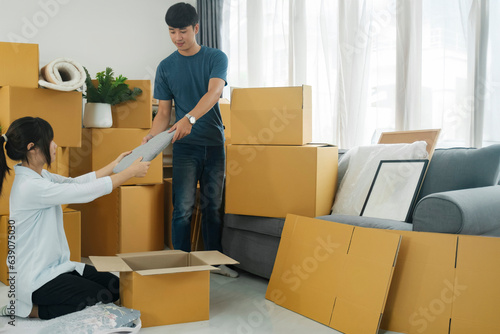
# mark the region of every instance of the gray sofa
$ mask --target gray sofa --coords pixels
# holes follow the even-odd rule
[[[493,145],[482,149],[466,148],[436,149],[430,163],[411,218],[411,222],[400,222],[392,220],[334,214],[316,218],[358,226],[389,229],[489,236],[500,237],[500,145]],[[279,244],[285,218],[274,218],[225,214],[224,221],[222,243],[224,253],[240,262],[239,268],[262,277],[270,278]],[[339,164],[339,183],[342,178],[348,165],[346,160]],[[339,160],[343,156],[340,151]]]

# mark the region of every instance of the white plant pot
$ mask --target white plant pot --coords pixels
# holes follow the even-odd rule
[[[84,127],[89,128],[109,128],[112,126],[113,122],[112,118],[111,105],[106,103],[86,103],[84,111],[83,123]]]

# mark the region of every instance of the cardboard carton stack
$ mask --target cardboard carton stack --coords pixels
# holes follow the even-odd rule
[[[225,213],[284,218],[289,213],[312,217],[329,214],[336,189],[338,154],[337,147],[323,144],[310,144],[312,137],[312,94],[310,85],[299,87],[234,89],[232,93],[231,106],[231,144],[227,145],[226,192]]]
[[[61,92],[38,87],[39,59],[38,44],[29,44],[0,42],[0,125],[4,134],[13,121],[24,116],[41,117],[50,123],[54,131],[54,140],[58,145],[57,156],[49,171],[65,176],[69,176],[69,148],[81,146],[81,124],[82,94],[78,92]],[[10,241],[10,249],[15,251],[13,242],[15,238],[15,221],[9,221],[9,197],[15,174],[12,169],[4,181],[2,192],[0,196],[0,256],[0,280],[7,285],[8,271],[6,261]],[[71,260],[80,262],[80,212],[65,209],[63,216],[66,232],[71,252]],[[7,158],[8,167],[13,168],[15,162]]]
[[[97,199],[90,203],[70,206],[82,212],[82,256],[99,255],[113,256],[118,253],[139,252],[162,250],[164,246],[164,196],[162,155],[160,154],[152,161],[147,175],[143,178],[132,178],[110,194]],[[81,147],[70,150],[70,176],[75,177],[89,172],[98,170],[117,158],[119,154],[131,150],[140,145],[143,137],[148,133],[152,123],[151,84],[150,80],[128,80],[129,87],[140,87],[143,92],[136,100],[124,103],[113,107],[113,128],[88,128],[81,130]]]

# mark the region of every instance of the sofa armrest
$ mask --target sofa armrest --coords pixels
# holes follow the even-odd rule
[[[430,194],[419,201],[416,206],[413,215],[413,231],[419,231],[475,235],[500,235],[500,186],[491,186],[487,187],[473,188],[460,190],[443,192]]]

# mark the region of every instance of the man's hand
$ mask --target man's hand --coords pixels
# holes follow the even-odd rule
[[[175,123],[168,131],[169,133],[175,130],[177,130],[175,134],[174,135],[172,142],[173,143],[177,140],[179,140],[188,135],[191,133],[192,125],[187,118],[188,117],[183,117],[183,118]]]
[[[153,135],[149,134],[148,134],[144,137],[143,138],[141,144],[142,145],[146,143],[151,139],[153,138]]]

